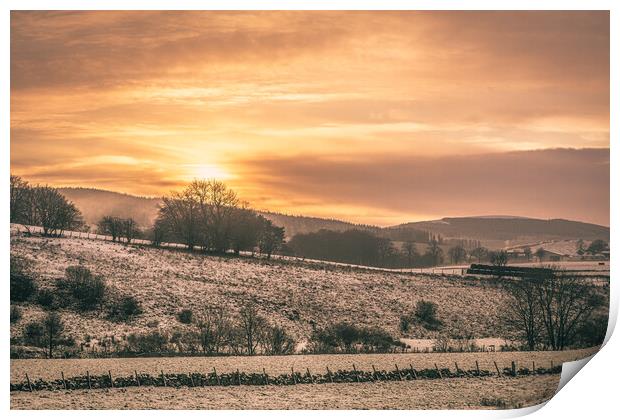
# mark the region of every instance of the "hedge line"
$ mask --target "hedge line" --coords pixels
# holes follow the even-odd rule
[[[450,378],[482,377],[499,376],[501,371],[493,372],[485,370],[452,370],[445,368],[415,370],[411,367],[406,369],[398,369],[391,371],[378,371],[340,370],[332,372],[328,369],[323,373],[312,373],[307,369],[305,373],[295,372],[274,376],[270,376],[265,373],[254,373],[236,372],[220,374],[215,372],[209,374],[199,373],[179,374],[169,373],[157,375],[143,374],[137,374],[126,377],[113,377],[111,373],[107,375],[88,375],[47,381],[40,379],[31,382],[27,376],[26,381],[10,384],[10,391],[33,391],[44,390],[121,388],[138,386],[173,387],[177,388],[185,386],[190,387],[256,385],[284,385],[334,383],[373,382],[377,381],[424,380]],[[561,365],[548,368],[539,367],[534,371],[527,368],[514,369],[510,368],[504,368],[501,375],[514,377],[536,374],[557,374],[561,372]]]

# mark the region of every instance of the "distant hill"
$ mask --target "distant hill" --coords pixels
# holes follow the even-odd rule
[[[151,226],[156,217],[158,209],[161,199],[157,198],[141,197],[110,191],[88,188],[59,188],[59,190],[66,198],[74,203],[82,213],[87,224],[94,226],[104,216],[109,215],[121,217],[132,217],[142,228]]]
[[[409,228],[425,230],[449,238],[468,238],[482,240],[514,241],[523,238],[554,239],[582,239],[587,240],[602,239],[609,240],[610,231],[608,227],[593,224],[561,219],[552,219],[548,220],[518,217],[501,216],[493,217],[462,217],[444,218],[439,220],[408,223],[396,226],[400,228]]]
[[[352,229],[368,230],[396,241],[412,240],[416,242],[424,242],[428,232],[447,238],[472,239],[479,240],[486,246],[499,247],[514,245],[520,241],[566,240],[580,239],[589,240],[600,239],[609,240],[609,228],[593,224],[560,219],[547,220],[510,216],[451,217],[438,220],[407,223],[395,226],[383,228],[366,225],[358,225],[345,221],[304,216],[293,216],[273,212],[263,211],[259,213],[277,225],[285,228],[287,239],[297,234],[315,232],[322,229],[341,231]],[[58,190],[79,208],[88,224],[93,225],[104,215],[113,215],[121,217],[133,217],[142,228],[151,226],[156,217],[161,198],[141,197],[126,194],[89,188],[61,188]]]

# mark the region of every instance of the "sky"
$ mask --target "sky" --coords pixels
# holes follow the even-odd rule
[[[162,196],[198,177],[223,180],[255,208],[383,225],[453,216],[504,215],[571,219],[609,225],[609,12],[168,12],[64,12],[12,11],[11,22],[11,171],[34,183],[98,188],[146,196]]]

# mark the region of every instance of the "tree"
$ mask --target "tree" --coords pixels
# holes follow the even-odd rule
[[[30,189],[28,183],[18,176],[10,175],[10,223],[24,223],[24,218],[28,205],[28,196]]]
[[[550,276],[538,279],[537,292],[537,299],[541,309],[542,320],[546,333],[548,345],[554,350],[562,350],[573,343],[582,323],[590,318],[593,312],[602,305],[603,300],[601,296],[595,292],[591,285],[567,273],[557,272]]]
[[[259,251],[263,254],[267,254],[267,258],[269,259],[273,253],[280,249],[284,241],[284,228],[282,227],[276,226],[270,221],[262,217],[259,238]]]
[[[541,337],[542,316],[538,300],[538,287],[539,283],[533,279],[525,278],[521,280],[509,281],[504,284],[509,296],[504,313],[504,316],[510,329],[516,333],[517,337],[525,341],[527,348],[531,351],[535,349]]]
[[[427,253],[432,260],[433,265],[438,265],[442,263],[443,259],[443,250],[439,245],[439,241],[434,238],[430,240],[427,250]]]
[[[531,261],[532,255],[532,251],[530,247],[528,246],[527,246],[523,248],[523,250],[524,254],[527,260],[527,261]]]
[[[122,221],[122,233],[126,240],[128,244],[135,238],[140,236],[141,232],[136,222],[133,218],[129,218]]]
[[[123,221],[121,218],[112,216],[103,216],[97,224],[99,234],[112,236],[113,243],[119,239],[122,234],[123,228]]]
[[[64,330],[64,325],[59,315],[54,312],[48,313],[43,322],[44,331],[47,343],[48,353],[49,358],[53,358],[53,351],[54,347],[63,342],[62,334]]]
[[[483,247],[478,247],[474,249],[473,249],[470,254],[475,257],[477,258],[479,264],[488,254],[488,249]]]
[[[214,354],[218,354],[223,346],[228,332],[234,329],[230,320],[226,313],[221,309],[217,309],[208,311],[205,317],[199,321],[198,326],[200,333],[200,344],[204,353],[209,355]]]
[[[407,259],[408,266],[410,266],[411,267],[413,263],[413,259],[417,256],[417,250],[414,242],[410,241],[406,241],[403,245],[404,254],[406,255]]]
[[[535,255],[538,258],[539,262],[542,262],[544,257],[546,253],[546,251],[541,247],[540,247],[536,250]]]
[[[497,267],[503,267],[507,265],[508,261],[508,255],[506,251],[502,250],[498,251],[492,252],[490,254],[489,253],[490,257],[491,264]]]
[[[265,331],[264,340],[264,345],[266,353],[270,355],[281,355],[294,353],[295,347],[295,342],[293,338],[289,336],[283,328],[278,326],[267,327]]]
[[[64,230],[77,229],[83,226],[82,216],[78,209],[54,188],[47,186],[37,186],[32,189],[32,203],[37,224],[42,226],[44,236],[61,236]]]
[[[230,231],[231,237],[231,246],[235,254],[239,254],[242,251],[251,251],[253,252],[258,243],[262,225],[262,217],[258,215],[253,211],[244,206],[243,208],[239,208],[234,210],[231,216],[232,219]]]
[[[264,334],[267,324],[264,318],[259,315],[256,306],[250,303],[242,307],[240,311],[240,329],[243,337],[245,353],[250,356],[255,355],[258,346],[264,338]]]
[[[461,245],[457,245],[449,249],[448,253],[452,262],[452,263],[457,264],[466,259],[467,254],[465,248]]]

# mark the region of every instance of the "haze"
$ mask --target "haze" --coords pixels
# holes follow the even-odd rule
[[[609,225],[609,12],[58,12],[20,11],[11,13],[11,171],[29,180],[59,186],[85,186],[149,196],[163,195],[196,178],[217,178],[225,181],[255,208],[383,225],[450,216],[506,214],[544,218],[565,218]]]

